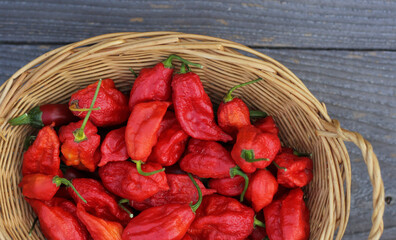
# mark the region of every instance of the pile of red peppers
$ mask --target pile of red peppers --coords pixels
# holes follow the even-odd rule
[[[21,188],[23,195],[36,214],[43,234],[48,240],[79,239],[109,240],[152,239],[241,239],[300,240],[309,239],[310,232],[309,213],[302,188],[313,179],[313,164],[309,155],[299,153],[290,148],[284,147],[278,136],[279,131],[274,119],[263,112],[250,110],[242,99],[232,95],[235,89],[254,84],[262,79],[253,80],[233,87],[226,93],[216,113],[198,75],[189,68],[202,66],[175,55],[170,55],[167,59],[150,68],[142,68],[135,80],[130,93],[126,95],[117,89],[112,79],[100,80],[74,93],[67,104],[45,104],[9,121],[13,125],[29,124],[40,129],[35,137],[29,136],[26,142],[28,147],[23,156]],[[173,61],[181,62],[180,71],[174,72]]]

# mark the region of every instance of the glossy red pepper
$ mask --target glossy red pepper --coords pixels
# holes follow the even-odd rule
[[[307,157],[299,157],[293,154],[289,153],[281,153],[275,158],[274,162],[279,166],[277,176],[277,180],[279,184],[284,186],[290,188],[302,187],[306,185],[312,180],[313,176],[313,164],[311,159]]]
[[[252,233],[254,226],[254,211],[250,208],[242,204],[235,199],[215,194],[204,197],[203,199],[201,207],[197,210],[195,219],[188,230],[188,234],[194,239],[198,240],[199,239],[213,240],[221,239],[240,240],[245,239]]]
[[[303,193],[301,189],[297,188],[292,190],[286,195],[279,199],[272,202],[271,204],[264,208],[264,214],[266,226],[266,230],[268,235],[271,240],[286,240],[284,239],[302,240],[309,239],[310,230],[309,221],[309,211],[305,204],[303,197]]]
[[[154,207],[172,203],[183,204],[187,204],[191,202],[195,202],[199,199],[198,192],[188,175],[184,174],[166,174],[167,182],[169,186],[169,190],[165,191],[161,191],[152,196],[153,197],[148,198],[142,202],[131,201],[130,203],[133,208],[141,211],[151,207]],[[206,189],[202,182],[195,178],[194,179],[200,188],[202,192],[202,196],[210,195],[216,192],[216,190],[210,189]]]
[[[86,212],[83,206],[79,202],[77,205],[77,215],[80,221],[83,223],[94,240],[122,240],[122,234],[123,228],[120,223],[111,221],[107,221],[101,218],[92,215]]]
[[[261,118],[254,123],[254,126],[260,129],[261,131],[273,134],[278,135],[279,131],[278,127],[276,125],[272,116],[268,116],[264,118]]]
[[[116,89],[113,80],[109,79],[105,79],[101,82],[99,93],[97,96],[95,104],[91,107],[91,103],[97,88],[98,82],[88,85],[87,87],[72,94],[69,104],[70,109],[73,110],[72,113],[82,119],[86,117],[88,109],[95,109],[90,116],[90,121],[96,126],[111,126],[120,124],[124,122],[128,119],[129,113],[128,101],[126,96]]]
[[[230,178],[230,177],[226,178],[216,179],[210,179],[208,183],[210,188],[216,190],[218,194],[231,197],[241,195],[244,189],[245,183],[245,179],[241,176],[235,176],[234,178]]]
[[[33,143],[24,154],[23,158],[22,171],[23,176],[30,174],[40,173],[44,174],[55,175],[59,174],[60,168],[59,148],[60,144],[59,139],[54,129],[50,126],[44,126],[39,132],[36,139]]]
[[[47,239],[56,240],[68,240],[72,239],[79,240],[85,240],[89,239],[89,235],[87,234],[86,230],[80,223],[75,215],[71,213],[69,209],[65,210],[63,206],[59,206],[61,199],[54,198],[50,201],[43,201],[31,199],[26,198],[26,200],[32,207],[34,211],[38,217],[40,224],[41,231]]]
[[[233,147],[231,154],[232,157],[236,163],[244,172],[249,173],[253,173],[258,168],[264,168],[271,164],[271,163],[281,148],[281,144],[279,139],[276,135],[263,132],[254,126],[251,125],[241,128],[238,133],[236,142]]]
[[[272,200],[278,189],[278,184],[275,177],[268,171],[264,169],[259,169],[250,176],[248,188],[246,192],[246,199],[253,204],[251,205],[255,211],[258,212],[266,206],[270,204]]]
[[[119,206],[116,200],[115,196],[113,196],[108,193],[100,182],[93,179],[83,178],[76,178],[72,180],[74,186],[81,195],[86,201],[86,203],[81,200],[71,189],[68,189],[69,194],[70,194],[76,203],[80,203],[84,208],[88,212],[98,217],[108,221],[114,221],[126,226],[130,219],[130,215]]]
[[[217,120],[219,125],[223,131],[229,134],[235,138],[239,128],[250,125],[250,115],[249,110],[247,106],[242,99],[232,96],[232,92],[236,89],[262,80],[261,78],[232,87],[224,97],[222,102],[221,102],[217,111]]]
[[[54,126],[60,126],[78,120],[72,113],[69,109],[68,104],[45,104],[40,106],[35,107],[28,112],[18,117],[12,119],[8,121],[12,125],[25,125],[27,124],[37,128],[41,128],[49,125],[54,124]]]
[[[196,187],[198,191],[199,198],[196,204],[192,205],[186,204],[168,204],[150,208],[141,212],[137,217],[133,218],[125,229],[122,238],[124,240],[150,240],[154,239],[159,240],[179,240],[183,238],[194,219],[196,210],[199,209],[202,199],[201,191],[198,185],[189,173],[189,177]]]
[[[220,127],[215,122],[212,104],[209,97],[205,91],[198,75],[192,72],[185,72],[185,70],[182,66],[181,73],[175,74],[172,80],[172,97],[176,116],[183,130],[189,135],[194,138],[204,140],[221,141],[226,142],[232,140],[232,137],[222,131]]]
[[[123,162],[111,162],[107,164],[99,169],[99,174],[106,189],[118,196],[134,201],[143,201],[160,191],[165,191],[169,189],[165,172],[160,172],[156,174],[148,176],[143,176],[139,174],[136,165],[128,161]],[[154,163],[147,163],[142,166],[144,171],[152,171],[161,169],[161,165]]]
[[[124,161],[128,159],[129,158],[126,146],[125,139],[125,133],[126,127],[121,127],[123,128],[116,129],[109,132],[106,136],[101,145],[101,159],[98,165],[100,167],[105,165],[106,163],[114,161]]]

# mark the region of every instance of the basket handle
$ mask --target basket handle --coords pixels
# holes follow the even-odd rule
[[[383,217],[385,205],[384,191],[384,187],[381,175],[379,163],[377,158],[373,150],[371,143],[364,139],[360,133],[354,132],[341,128],[338,120],[332,120],[332,124],[324,120],[322,122],[326,130],[327,131],[323,131],[317,130],[317,134],[321,136],[330,137],[334,137],[344,139],[342,140],[353,142],[361,151],[368,170],[369,175],[373,188],[373,206],[372,223],[372,227],[368,239],[379,239],[382,234],[383,230]]]

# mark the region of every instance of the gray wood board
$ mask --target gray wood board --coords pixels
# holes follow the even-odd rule
[[[339,120],[344,128],[359,132],[371,142],[379,158],[386,190],[386,196],[392,197],[393,201],[387,206],[384,218],[385,222],[385,231],[382,239],[394,239],[396,224],[394,220],[396,216],[395,202],[396,198],[396,174],[396,131],[395,127],[396,111],[396,70],[395,66],[396,58],[396,52],[378,52],[370,51],[366,52],[352,51],[328,51],[265,49],[258,50],[282,62],[301,78],[307,86],[320,101],[325,102],[331,117]],[[371,187],[366,168],[358,148],[348,143],[348,149],[351,155],[353,180],[352,185],[352,201],[350,222],[344,239],[361,239],[368,235],[371,224]],[[13,74],[18,69],[36,57],[56,47],[55,45],[41,45],[37,46],[4,44],[0,46],[1,57],[0,62],[0,79],[1,83]]]
[[[349,0],[315,1],[309,0],[287,1],[282,0],[262,1],[243,1],[233,0],[224,2],[207,0],[196,1],[192,0],[176,1],[125,1],[89,0],[85,1],[67,0],[62,1],[52,0],[43,0],[21,1],[0,1],[0,42],[7,43],[61,43],[72,42],[105,33],[129,31],[176,31],[201,34],[219,37],[240,42],[248,46],[263,47],[314,48],[325,49],[333,48],[354,49],[396,50],[396,1],[382,0]]]

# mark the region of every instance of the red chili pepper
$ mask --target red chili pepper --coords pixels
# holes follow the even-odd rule
[[[176,123],[178,123],[178,121],[176,117],[174,112],[168,111],[167,111],[164,116],[160,124],[160,127],[157,133],[158,138],[162,133],[162,132],[166,130]]]
[[[89,239],[89,235],[87,234],[86,230],[80,223],[75,215],[69,212],[71,210],[66,210],[62,207],[59,204],[60,199],[54,198],[50,201],[43,201],[31,199],[26,198],[26,200],[32,207],[34,211],[38,217],[40,224],[41,231],[47,239],[62,240],[85,240]]]
[[[114,161],[124,161],[128,159],[129,157],[127,151],[125,140],[125,133],[126,127],[123,127],[118,129],[110,131],[106,136],[101,145],[101,159],[98,165],[100,167],[105,165],[106,163]]]
[[[238,98],[232,96],[232,92],[236,89],[262,80],[261,78],[232,87],[224,97],[222,102],[221,102],[217,111],[217,117],[218,123],[222,130],[232,136],[236,135],[238,130],[242,127],[250,125],[250,115],[249,110],[247,106],[242,99]]]
[[[176,116],[181,126],[186,133],[192,137],[197,139],[228,142],[232,140],[232,137],[222,131],[220,127],[215,122],[212,104],[209,97],[205,91],[198,75],[191,72],[186,72],[185,68],[182,67],[180,73],[173,76],[172,83],[172,95]]]
[[[279,199],[272,202],[271,204],[264,208],[264,214],[266,226],[266,230],[268,235],[271,240],[282,240],[287,239],[300,240],[304,240],[309,238],[310,229],[309,222],[309,211],[305,204],[303,197],[303,193],[301,189],[297,188],[292,190],[286,195]]]
[[[264,118],[262,118],[258,120],[254,123],[254,126],[261,130],[261,131],[278,135],[279,131],[278,127],[276,125],[272,116],[268,116]]]
[[[41,128],[44,126],[50,125],[54,123],[54,126],[60,126],[78,120],[72,113],[69,109],[68,104],[47,104],[35,107],[28,112],[18,117],[12,119],[7,122],[13,125],[25,125],[27,124],[37,128]]]
[[[122,162],[111,162],[107,164],[99,169],[99,174],[106,189],[118,196],[134,201],[143,201],[160,191],[164,191],[169,189],[167,182],[166,176],[164,172],[148,176],[142,176],[138,171],[137,167],[132,163],[128,161]],[[141,167],[146,171],[152,171],[161,169],[161,165],[154,163],[146,163]]]
[[[255,217],[255,223],[256,227],[254,228],[252,232],[247,239],[250,240],[269,240],[267,236],[265,225],[263,222],[264,222],[264,218],[263,211],[261,211],[257,213]],[[257,224],[258,220],[260,223]]]
[[[104,79],[101,84],[99,94],[97,94],[96,102],[93,106],[91,102],[96,93],[98,82],[89,85],[85,88],[73,94],[69,102],[69,106],[75,116],[77,116],[82,119],[88,114],[86,111],[90,109],[95,110],[91,113],[90,120],[97,126],[111,126],[120,124],[124,122],[128,119],[129,114],[128,101],[126,96],[116,89],[113,80],[109,79]]]
[[[168,204],[156,207],[153,207],[143,211],[136,217],[132,219],[128,225],[124,230],[122,238],[124,240],[136,239],[137,240],[166,239],[179,240],[183,238],[195,217],[195,213],[201,204],[202,198],[202,194],[200,188],[191,175],[192,174],[188,174],[198,191],[199,198],[196,204],[192,205],[186,204]]]
[[[122,234],[123,228],[120,223],[111,221],[107,221],[101,218],[92,215],[86,212],[83,206],[79,202],[77,205],[77,215],[80,221],[84,224],[91,236],[95,240],[122,240]]]
[[[279,184],[284,186],[290,188],[302,187],[306,185],[312,180],[313,176],[313,164],[311,159],[307,157],[299,157],[293,154],[289,153],[281,153],[275,158],[274,162],[279,166],[277,176],[277,180]]]
[[[210,188],[216,190],[218,194],[231,197],[241,195],[244,189],[245,183],[245,179],[241,176],[236,176],[233,178],[228,178],[214,179],[210,179],[208,183]]]
[[[258,168],[264,168],[271,164],[271,163],[281,148],[281,144],[279,139],[276,135],[263,132],[254,126],[251,125],[241,128],[238,133],[236,142],[231,152],[231,156],[237,164],[244,172],[248,173],[252,173]]]
[[[128,154],[131,158],[136,161],[145,162],[151,153],[153,147],[157,142],[157,133],[160,127],[161,121],[165,114],[167,109],[171,103],[169,102],[151,101],[153,102],[148,102],[136,104],[133,109],[128,121],[125,134],[125,138]]]
[[[235,199],[214,194],[209,196],[203,197],[202,206],[197,210],[195,219],[188,230],[188,234],[194,239],[204,239],[209,240],[220,239],[241,240],[247,238],[253,230],[254,224],[254,211],[250,208],[242,204]]]
[[[169,186],[169,190],[165,191],[161,191],[152,196],[153,197],[148,198],[142,202],[131,201],[130,204],[134,209],[141,211],[151,207],[161,206],[162,205],[174,203],[181,204],[187,204],[191,202],[196,202],[199,198],[197,190],[194,185],[191,181],[188,175],[182,174],[167,174],[167,182]],[[195,178],[194,179],[200,187],[202,192],[202,196],[210,195],[216,192],[216,190],[210,189],[206,189],[202,182]]]
[[[255,172],[251,175],[249,185],[246,194],[246,199],[252,203],[252,206],[255,211],[258,212],[263,208],[271,203],[274,196],[278,189],[278,184],[275,177],[268,171],[264,169],[260,169]]]
[[[186,235],[180,240],[193,240],[191,236],[187,233],[188,234],[184,234]]]
[[[55,175],[59,174],[60,168],[59,148],[60,144],[59,139],[54,129],[50,126],[44,126],[39,132],[36,139],[33,143],[24,154],[23,158],[22,171],[23,176],[30,174],[40,173],[44,174]]]
[[[88,212],[98,217],[108,221],[113,221],[118,222],[125,226],[127,225],[130,219],[130,214],[125,211],[120,207],[115,199],[115,197],[106,192],[105,188],[103,186],[100,182],[93,179],[83,178],[77,178],[72,180],[73,185],[81,195],[86,200],[86,204],[72,191],[68,189],[69,193],[72,197],[76,203],[80,203]]]

